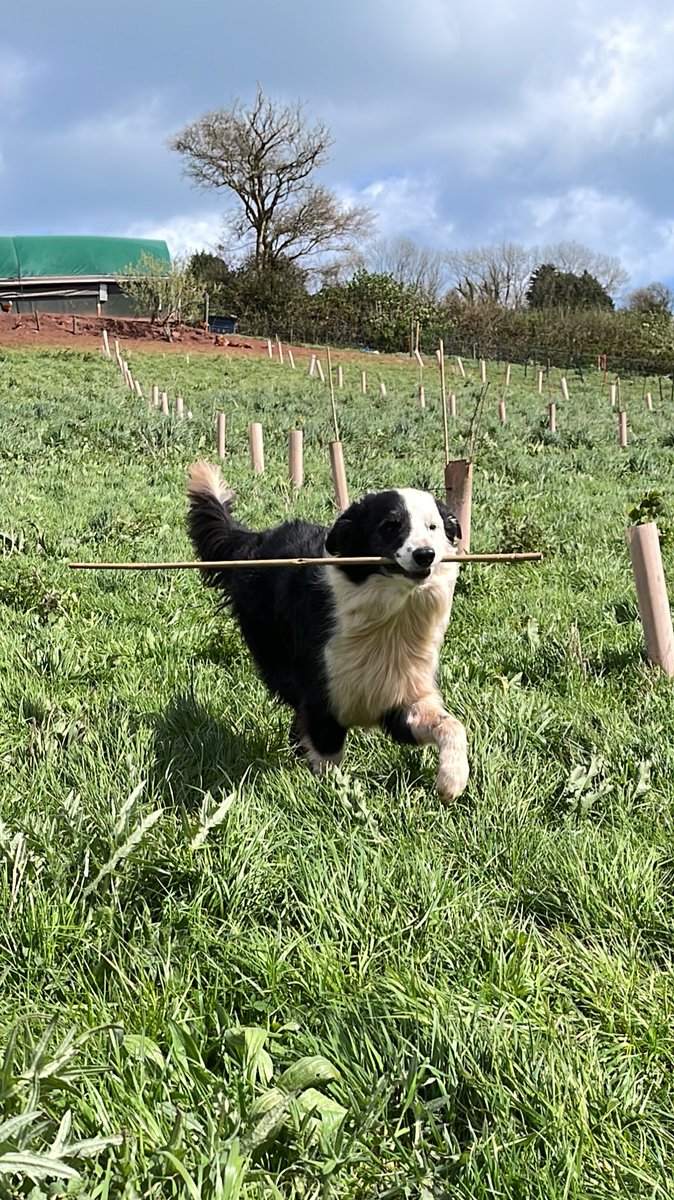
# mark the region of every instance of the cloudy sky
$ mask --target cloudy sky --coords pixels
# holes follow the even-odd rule
[[[0,232],[133,234],[166,237],[172,251],[215,246],[221,231],[225,195],[195,191],[182,175],[180,159],[166,147],[166,138],[203,112],[254,96],[258,79],[268,94],[284,101],[304,100],[308,116],[328,122],[336,142],[322,180],[348,198],[369,204],[377,214],[379,236],[403,234],[441,250],[514,239],[530,246],[569,238],[621,259],[635,284],[674,277],[674,9],[664,0],[322,0],[118,0],[110,6],[87,0],[34,0],[4,5],[0,30]]]

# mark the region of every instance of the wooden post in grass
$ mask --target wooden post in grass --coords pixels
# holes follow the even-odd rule
[[[182,396],[177,396],[175,402],[175,409],[176,417],[180,419],[184,419],[184,400]]]
[[[220,459],[224,459],[226,447],[226,414],[222,412],[217,414],[216,423],[217,454]]]
[[[382,380],[380,380],[379,386],[380,394],[384,399],[387,395],[386,383]]]
[[[465,380],[466,376],[464,365],[461,357],[456,355],[456,362],[460,376]]]
[[[103,347],[103,351],[104,355],[107,359],[111,359],[111,355],[109,343],[108,333],[106,329],[103,329],[102,333]]]
[[[162,414],[167,416],[170,415],[169,401],[167,392],[163,391],[161,394],[161,406]]]
[[[626,539],[629,549],[646,648],[649,660],[660,668],[670,677],[674,676],[674,635],[660,548],[660,543],[656,522],[650,522],[627,528]]]
[[[449,462],[449,436],[445,371],[444,344],[441,338],[437,353],[439,365],[440,377],[440,390],[442,410],[443,432],[445,463]]]
[[[543,394],[543,370],[539,368],[537,375],[537,388],[538,394]]]
[[[139,380],[134,380],[134,385],[136,394],[141,400],[143,397],[142,387]]]
[[[317,360],[315,354],[312,354],[309,367],[308,372],[309,377],[313,377],[316,372],[316,364]]]
[[[481,357],[480,362],[480,377],[483,384],[487,382],[486,363],[485,359]]]
[[[338,509],[342,511],[349,507],[349,497],[344,464],[342,442],[337,440],[330,443],[330,457],[334,491]]]
[[[472,495],[473,463],[469,460],[456,460],[445,464],[445,502],[461,526],[461,536],[459,547],[460,552],[468,553],[470,548]]]
[[[124,380],[126,385],[129,390],[134,390],[134,383],[133,379],[128,362],[124,361],[123,366],[123,374]]]
[[[556,405],[554,402],[550,402],[548,406],[548,419],[549,429],[551,433],[556,433]]]
[[[418,385],[418,401],[420,409],[424,410],[426,405],[425,394],[425,388],[423,384]]]
[[[610,398],[612,407],[615,407],[617,395],[617,388],[615,383],[611,383],[609,388]]]
[[[273,352],[271,339],[267,337],[267,342],[268,356],[271,361],[273,358]]]
[[[619,444],[622,448],[627,446],[627,411],[621,410],[618,415],[619,419],[618,428],[618,436]]]
[[[325,381],[325,377],[320,359],[316,358],[316,372],[318,375],[321,382],[324,383]]]
[[[622,407],[622,401],[621,382],[620,377],[616,377],[617,399],[619,407]]]
[[[252,467],[255,474],[260,474],[264,473],[264,458],[263,435],[262,425],[257,422],[252,422],[249,428],[249,435]]]
[[[504,387],[507,388],[510,384],[511,370],[511,366],[508,362],[505,368]]]
[[[365,395],[367,391],[367,385],[366,372],[362,369],[360,376],[361,394]]]
[[[342,365],[338,363],[337,370],[337,382],[339,390],[343,389],[344,382],[343,369]]]
[[[159,389],[157,385],[153,385],[151,391],[152,404],[155,408],[159,407],[160,400],[159,399]]]
[[[651,391],[647,392],[646,391],[645,400],[646,407],[648,411],[653,411],[653,407],[652,396]]]
[[[498,411],[500,423],[505,426],[507,420],[506,409],[505,401],[501,400],[498,405]]]
[[[291,482],[294,487],[300,489],[303,485],[303,431],[299,429],[289,431],[289,477]]]
[[[296,369],[295,364],[294,357],[291,349],[288,347],[287,353],[289,362],[292,369]]]
[[[456,396],[454,392],[451,392],[449,396],[449,413],[452,418],[455,419],[457,414],[456,400]]]
[[[570,401],[569,400],[569,396],[568,385],[567,380],[565,376],[561,376],[560,385],[563,397],[566,402]]]
[[[279,361],[282,366],[284,362],[284,358],[282,345],[280,340],[277,335],[276,342]]]

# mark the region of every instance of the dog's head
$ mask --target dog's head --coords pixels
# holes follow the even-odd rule
[[[430,577],[461,535],[459,524],[448,508],[427,492],[406,488],[368,494],[343,512],[328,533],[326,541],[327,553],[338,557],[377,556],[390,558],[392,565],[344,567],[344,572],[357,583],[376,573],[401,575],[417,583]]]

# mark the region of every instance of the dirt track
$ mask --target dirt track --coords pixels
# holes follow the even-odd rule
[[[0,348],[50,348],[83,350],[98,349],[102,346],[102,330],[107,329],[111,344],[114,338],[119,339],[121,350],[134,351],[138,350],[184,353],[199,353],[256,357],[268,354],[267,339],[236,335],[215,335],[204,329],[182,326],[175,329],[170,342],[165,338],[160,328],[143,319],[79,316],[75,317],[75,331],[72,315],[40,313],[38,318],[33,314],[20,314],[0,312]],[[357,351],[332,351],[334,359],[347,358],[351,360],[362,357]],[[292,346],[293,356],[298,359],[309,358],[312,352],[308,348]],[[373,355],[363,354],[362,358],[371,360]]]

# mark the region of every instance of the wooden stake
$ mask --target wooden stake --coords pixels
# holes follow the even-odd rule
[[[465,379],[466,375],[464,365],[461,357],[456,355],[456,361],[461,377]]]
[[[108,333],[106,329],[103,329],[102,334],[104,356],[108,359],[110,359],[111,355],[109,343]]]
[[[295,364],[294,357],[291,349],[288,347],[287,352],[289,362],[292,369],[296,369]]]
[[[459,548],[462,553],[468,554],[470,550],[472,494],[473,464],[468,460],[456,460],[445,464],[445,502],[461,526],[461,537]]]
[[[337,369],[337,380],[339,389],[343,389],[344,380],[343,373],[343,368],[341,364],[338,364]]]
[[[505,426],[507,420],[506,411],[506,407],[505,403],[502,399],[498,405],[498,411],[500,423]]]
[[[627,447],[627,415],[626,411],[622,410],[618,413],[619,419],[618,440],[621,447]]]
[[[543,370],[539,368],[537,378],[537,388],[538,394],[542,395],[543,391]]]
[[[303,485],[303,431],[300,429],[290,431],[289,436],[289,477],[291,482],[294,487],[300,489]]]
[[[449,412],[451,417],[455,419],[457,414],[456,401],[456,396],[454,392],[451,392],[449,398]]]
[[[151,391],[152,400],[152,404],[155,408],[159,406],[160,402],[159,397],[159,389],[157,385],[153,385]]]
[[[284,361],[283,351],[281,343],[279,338],[277,337],[276,341],[277,347],[278,356],[280,364],[283,365]]]
[[[335,497],[338,509],[342,511],[349,507],[349,498],[343,456],[342,442],[333,440],[330,444],[330,455],[331,467]]]
[[[548,406],[548,418],[549,428],[551,433],[556,433],[556,405],[554,402],[550,402]]]
[[[382,380],[380,380],[379,387],[381,396],[386,398],[387,394],[386,383]]]
[[[651,392],[646,392],[645,399],[646,407],[648,411],[653,411],[653,405]]]
[[[419,385],[418,390],[418,401],[420,409],[424,410],[426,405],[425,394],[425,389],[423,385]]]
[[[611,383],[609,388],[610,394],[610,398],[612,407],[615,407],[617,390],[615,383]]]
[[[421,371],[423,371],[424,365],[423,358],[417,348],[414,352],[414,357],[415,357]]]
[[[560,385],[563,397],[566,402],[570,401],[569,400],[569,394],[567,381],[565,376],[562,376],[560,380]]]
[[[267,340],[268,356],[270,360],[273,359],[273,355],[272,344],[271,339],[268,338]]]
[[[480,359],[480,375],[482,384],[487,382],[486,366],[486,362],[484,359]]]
[[[309,377],[313,377],[316,372],[316,364],[317,360],[315,354],[312,354],[309,367],[308,372]]]
[[[440,375],[440,386],[443,426],[443,433],[445,464],[449,461],[449,437],[446,386],[445,375],[444,342],[441,338],[437,352],[438,356]]]
[[[142,387],[139,380],[135,380],[134,383],[135,391],[138,397],[142,399],[143,397]]]
[[[505,372],[504,385],[506,388],[510,385],[511,369],[510,363],[506,364]]]
[[[627,528],[626,539],[629,549],[647,653],[650,661],[659,667],[670,677],[674,676],[674,635],[661,554],[659,537],[656,522],[650,522]]]
[[[167,416],[170,415],[169,401],[167,392],[161,392],[161,406],[162,414]]]
[[[175,411],[176,415],[180,420],[184,419],[184,400],[182,396],[177,396],[175,402]]]
[[[263,435],[262,425],[257,422],[250,423],[249,434],[252,466],[254,473],[259,474],[264,473],[264,458]]]
[[[326,346],[329,377],[329,386],[331,405],[334,433],[335,431],[335,440],[339,442],[339,433],[337,413],[334,389],[330,348]]]
[[[115,357],[117,361],[121,361],[121,354],[119,340],[115,337],[114,341],[115,353]]]
[[[316,358],[316,372],[318,375],[321,382],[324,383],[325,381],[325,377],[320,359]]]
[[[363,370],[360,375],[361,391],[362,394],[365,395],[367,391],[367,387],[366,372]]]
[[[220,459],[224,459],[226,450],[226,414],[222,412],[217,414],[216,423],[217,454]]]

